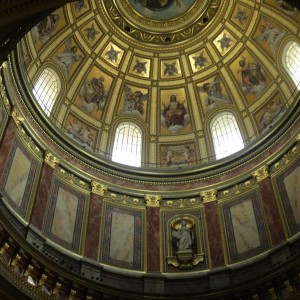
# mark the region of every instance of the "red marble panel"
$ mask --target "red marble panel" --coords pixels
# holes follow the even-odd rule
[[[100,234],[100,230],[102,214],[103,204],[103,197],[95,194],[91,194],[90,199],[90,205],[88,219],[86,238],[85,245],[85,256],[86,256],[95,260],[97,260],[97,256],[99,244]]]
[[[159,208],[153,207],[147,207],[146,217],[147,229],[147,268],[148,272],[159,272],[160,270],[160,219]]]
[[[276,200],[275,195],[272,184],[270,178],[266,178],[259,182],[260,192],[266,217],[273,245],[277,245],[285,240],[285,235],[283,225],[281,220],[279,211]]]
[[[16,132],[16,128],[17,128],[13,120],[11,118],[8,123],[8,125],[4,135],[3,140],[0,146],[0,173],[1,175],[4,170],[5,166],[8,156],[12,142],[15,138]]]
[[[50,189],[51,182],[54,170],[54,169],[49,166],[48,164],[44,163],[43,166],[40,179],[36,197],[31,218],[31,222],[37,229],[42,230],[42,226],[45,212],[47,203],[49,197]]]
[[[222,245],[221,230],[220,222],[219,219],[217,202],[215,201],[213,202],[204,203],[205,212],[209,244],[210,250],[210,254],[212,267],[217,267],[221,266],[225,264],[224,257],[224,253]]]

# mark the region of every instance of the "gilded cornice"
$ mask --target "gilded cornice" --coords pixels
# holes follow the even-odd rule
[[[57,158],[51,153],[47,151],[45,152],[45,156],[44,160],[46,164],[47,164],[54,169],[56,169],[57,166],[60,162],[61,161]]]
[[[106,193],[105,198],[106,201],[112,202],[119,205],[122,205],[134,207],[139,207],[144,208],[144,203],[143,199],[132,197],[128,195],[113,193]]]
[[[92,193],[96,194],[100,196],[104,196],[108,189],[109,188],[105,185],[99,183],[95,181],[92,181],[91,184],[91,189]]]
[[[203,205],[200,199],[200,198],[183,198],[181,199],[171,200],[166,200],[161,202],[161,208],[168,209],[178,209],[197,208],[202,207]]]
[[[80,178],[72,173],[66,170],[62,167],[59,165],[58,165],[55,170],[55,174],[68,184],[73,186],[77,189],[79,188],[85,191],[86,193],[86,191],[90,192],[91,191],[91,187],[89,183],[85,181],[84,181]]]
[[[7,111],[9,112],[11,111],[11,107],[9,99],[8,100],[6,89],[3,83],[3,80],[1,74],[0,75],[0,95],[2,99],[4,104]],[[2,67],[3,68],[4,68],[5,64],[4,65],[0,67],[0,71]]]
[[[255,179],[258,183],[259,182],[267,178],[268,176],[269,178],[269,169],[267,165],[264,165],[264,166],[257,170],[252,173],[252,175]]]
[[[12,117],[16,125],[19,126],[20,126],[22,122],[23,123],[25,119],[24,118],[19,111],[19,108],[16,106],[14,106],[12,111],[11,114]]]
[[[145,202],[147,207],[160,207],[162,199],[162,196],[160,195],[145,195],[144,198]]]
[[[99,11],[106,11],[106,18],[117,27],[124,37],[124,30],[129,37],[139,42],[144,42],[149,48],[158,45],[163,46],[167,44],[179,44],[194,37],[206,28],[207,25],[211,23],[221,6],[221,0],[213,0],[201,1],[197,0],[193,7],[184,14],[172,20],[159,20],[147,18],[136,12],[128,2],[129,1],[116,1],[111,0],[102,2],[105,8],[100,7]],[[102,4],[99,0],[98,5],[102,5]],[[125,29],[129,27],[129,31]]]
[[[252,178],[244,182],[242,182],[228,189],[223,190],[219,192],[218,200],[219,198],[219,200],[231,198],[241,194],[249,191],[257,186],[256,181],[254,178]]]
[[[203,203],[205,203],[217,201],[217,189],[213,189],[209,190],[200,192],[200,196],[202,197],[203,201]]]

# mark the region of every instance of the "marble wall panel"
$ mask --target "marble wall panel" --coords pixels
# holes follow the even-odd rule
[[[51,184],[50,193],[47,205],[43,229],[44,234],[54,241],[70,250],[76,252],[79,250],[81,235],[83,221],[84,207],[85,202],[88,196],[75,189],[75,187],[71,187],[65,184],[55,177],[53,177]]]
[[[13,209],[23,217],[25,217],[28,206],[30,201],[31,195],[33,192],[34,182],[37,178],[37,174],[39,169],[39,163],[34,158],[31,154],[29,154],[19,140],[15,139],[12,144],[10,150],[1,178],[0,184],[0,188],[3,194],[5,199]]]
[[[291,234],[295,234],[300,231],[300,205],[299,201],[300,187],[300,159],[299,159],[294,165],[290,167],[276,178],[275,182],[278,188],[279,194],[283,207],[286,218]]]
[[[141,270],[143,267],[143,258],[142,251],[143,247],[142,242],[144,240],[143,236],[144,212],[132,209],[127,209],[106,205],[104,211],[105,218],[104,221],[104,236],[101,247],[102,249],[102,262],[115,266],[120,267],[137,270]]]
[[[269,243],[267,233],[267,227],[259,197],[256,192],[252,192],[252,193],[236,199],[222,203],[221,207],[222,209],[224,220],[224,233],[226,237],[230,262],[232,263],[252,257],[268,249],[269,247]]]

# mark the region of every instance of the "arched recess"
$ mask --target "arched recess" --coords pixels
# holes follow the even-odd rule
[[[239,127],[235,116],[232,112],[228,111],[225,111],[218,113],[212,117],[209,123],[209,131],[211,135],[214,152],[215,159],[220,159],[230,155],[244,148],[245,145],[243,139],[241,131]]]
[[[41,72],[33,86],[32,92],[37,102],[46,115],[49,117],[51,116],[51,113],[60,94],[62,89],[62,86],[60,78],[58,74],[52,67],[46,66]]]
[[[300,45],[299,41],[291,40],[290,40],[284,45],[283,50],[281,56],[281,60],[283,67],[288,74],[291,79],[296,87],[296,90],[299,91],[300,89]]]
[[[141,167],[143,159],[143,136],[142,129],[136,123],[128,121],[122,121],[124,122],[119,122],[115,128],[114,133],[112,152],[111,158],[113,162],[121,163],[127,165],[137,167]]]

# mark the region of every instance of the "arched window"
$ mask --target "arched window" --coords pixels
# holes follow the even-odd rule
[[[235,118],[233,114],[229,112],[225,112],[217,115],[212,121],[211,126],[211,130],[216,159],[220,159],[236,152],[244,148],[244,145],[242,137]]]
[[[112,161],[132,166],[139,167],[141,166],[142,148],[142,136],[140,128],[134,124],[126,122],[119,124],[116,130],[112,155]]]
[[[33,93],[38,103],[43,110],[46,114],[48,116],[50,115],[52,108],[57,97],[60,89],[60,82],[58,76],[55,71],[49,68],[45,68],[39,77],[33,88]]]
[[[287,47],[285,52],[284,50],[284,66],[290,75],[292,79],[297,87],[298,90],[300,90],[300,46],[299,44],[295,42],[291,42],[285,47]]]

